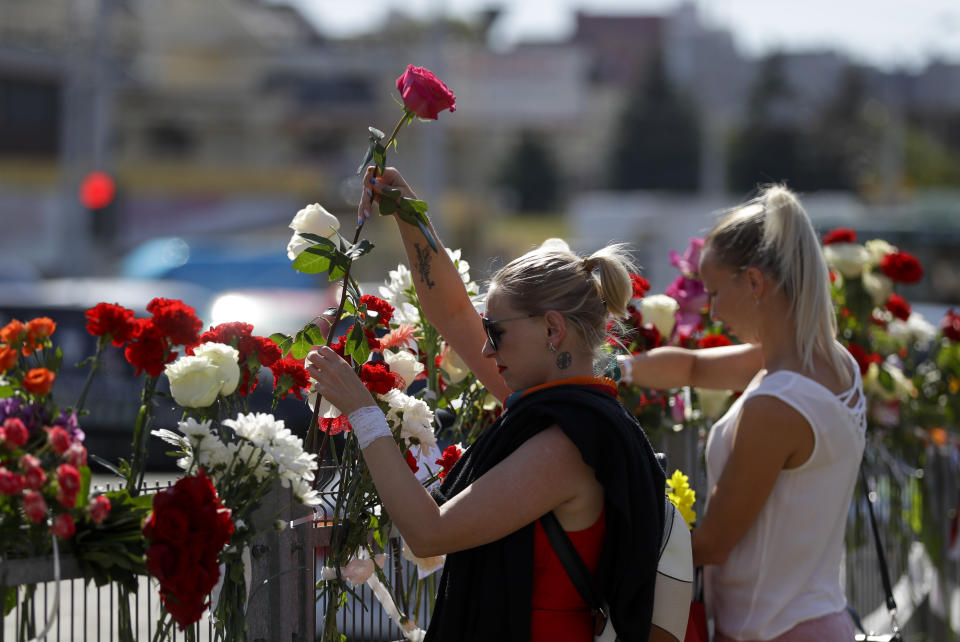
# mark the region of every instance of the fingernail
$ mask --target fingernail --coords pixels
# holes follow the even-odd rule
[[[369,219],[370,217],[370,213],[368,209],[364,209],[363,213],[365,219]]]
[[[358,214],[358,216],[357,223],[358,227],[363,225],[364,221],[364,218],[362,214]]]

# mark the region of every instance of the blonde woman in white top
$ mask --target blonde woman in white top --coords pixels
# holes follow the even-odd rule
[[[639,385],[664,389],[686,385],[746,391],[712,429],[707,443],[708,505],[692,536],[694,564],[706,566],[708,598],[716,626],[715,642],[770,640],[781,642],[849,642],[854,633],[839,580],[845,521],[862,456],[865,424],[862,386],[855,360],[835,341],[836,323],[829,291],[829,276],[813,226],[795,195],[783,186],[764,188],[758,197],[728,212],[706,238],[699,271],[710,297],[710,313],[744,344],[700,350],[663,347],[641,355],[620,357],[623,377]]]

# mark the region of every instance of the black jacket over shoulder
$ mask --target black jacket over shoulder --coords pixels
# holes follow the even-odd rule
[[[646,642],[650,629],[659,550],[664,518],[664,477],[651,445],[637,422],[614,397],[595,388],[572,384],[554,386],[527,394],[511,404],[501,417],[467,450],[433,495],[441,506],[517,449],[523,442],[549,426],[558,425],[578,447],[585,462],[592,467],[605,490],[606,536],[599,571],[599,589],[609,604],[614,627],[623,642]],[[448,555],[440,583],[435,609],[426,636],[426,642],[530,642],[531,628],[534,524],[529,525],[497,541]]]

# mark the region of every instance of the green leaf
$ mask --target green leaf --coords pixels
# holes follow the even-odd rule
[[[371,137],[369,147],[356,171],[357,176],[362,174],[367,166],[368,166],[374,155],[374,151],[378,141]]]
[[[320,328],[315,323],[311,323],[303,328],[303,331],[309,341],[318,346],[326,344],[326,338]]]
[[[357,363],[365,363],[371,351],[365,334],[360,326],[355,324],[352,329],[345,342],[344,353],[352,356]]]
[[[325,272],[330,268],[331,258],[318,253],[310,252],[312,248],[308,248],[301,253],[292,263],[292,267],[299,272],[309,274],[317,274]]]
[[[314,344],[310,340],[306,333],[302,330],[297,333],[290,354],[296,359],[301,360],[305,358],[312,348]]]
[[[402,210],[419,215],[425,215],[428,210],[428,205],[425,201],[407,198],[404,198],[399,200],[399,206]]]
[[[91,481],[91,472],[89,466],[80,466],[78,469],[81,479],[81,483],[79,491],[77,495],[77,502],[82,502],[79,507],[84,507],[88,499]],[[74,508],[78,505],[75,503]]]
[[[366,239],[363,240],[349,248],[346,254],[352,261],[370,252],[376,246]]]
[[[383,198],[380,200],[379,213],[382,216],[388,216],[398,211],[397,203],[393,199]]]
[[[337,245],[330,239],[316,234],[310,233],[302,232],[298,234],[304,238],[324,247],[334,251],[337,249]]]
[[[14,392],[14,387],[9,385],[0,386],[0,398],[5,398],[13,396]]]
[[[283,356],[287,355],[291,348],[293,343],[293,338],[282,333],[274,333],[269,337],[281,350]]]
[[[100,465],[119,477],[124,479],[125,474],[114,464],[93,453],[88,453],[88,458]]]
[[[378,169],[378,174],[382,174],[386,166],[386,148],[378,141],[374,147],[373,160]]]

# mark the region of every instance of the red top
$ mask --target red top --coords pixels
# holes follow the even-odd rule
[[[539,520],[535,523],[533,571],[531,642],[590,642],[593,638],[593,622],[590,610],[580,595],[555,552]],[[585,530],[566,532],[591,573],[596,574],[606,532],[605,511],[602,511],[596,522]]]
[[[590,609],[580,595],[555,552],[539,520],[536,521],[534,538],[531,642],[591,642],[593,638],[593,621]],[[605,506],[595,523],[586,529],[566,532],[591,574],[596,575],[606,533]],[[557,385],[572,384],[587,385],[616,396],[616,383],[606,378],[576,377],[548,383],[522,391],[521,396],[537,390]]]

